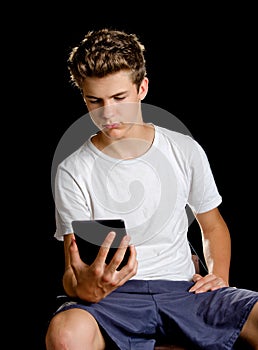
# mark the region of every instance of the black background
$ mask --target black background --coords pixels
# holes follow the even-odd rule
[[[28,159],[30,191],[32,195],[27,208],[31,223],[26,229],[32,232],[32,238],[28,243],[30,254],[29,282],[21,286],[29,300],[25,305],[25,311],[30,319],[29,338],[36,342],[32,348],[38,350],[45,349],[44,340],[48,319],[54,305],[55,294],[61,291],[61,278],[63,271],[63,246],[52,237],[55,231],[54,208],[51,186],[51,165],[58,142],[70,125],[87,112],[79,91],[70,85],[66,65],[66,61],[71,47],[77,45],[87,31],[107,26],[136,33],[146,48],[147,69],[149,80],[149,90],[145,102],[158,106],[172,113],[186,125],[194,137],[204,148],[208,156],[218,187],[223,199],[220,209],[231,231],[232,241],[231,285],[251,289],[258,290],[256,248],[256,158],[256,130],[255,126],[257,94],[255,35],[254,9],[246,7],[199,7],[184,4],[181,8],[161,6],[139,8],[138,4],[126,3],[101,5],[97,3],[82,7],[76,4],[59,12],[48,9],[43,12],[44,20],[37,21],[38,17],[34,18],[30,30],[30,36],[37,27],[36,36],[32,41],[34,55],[30,55],[31,68],[24,74],[29,85],[26,91],[29,104],[34,106],[34,118],[30,125],[29,137],[26,136]],[[199,238],[193,237],[195,248],[199,250]],[[194,234],[198,229],[193,223],[189,230]]]

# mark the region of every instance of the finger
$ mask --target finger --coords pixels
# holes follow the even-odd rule
[[[204,277],[198,274],[195,274],[193,277],[193,281],[195,282],[194,286],[193,286],[188,290],[191,292],[196,292],[205,291],[209,290],[206,288],[210,288],[211,284],[209,283],[214,279],[214,275],[210,274],[209,274],[205,276]]]
[[[114,231],[112,231],[108,233],[99,250],[95,260],[94,263],[95,264],[101,264],[101,265],[105,264],[105,261],[107,257],[108,253],[112,243],[115,238],[116,234]]]
[[[137,253],[136,249],[134,245],[130,245],[130,254],[128,262],[129,264],[132,260],[132,262],[135,262],[137,257]]]
[[[198,288],[199,286],[203,286],[202,285],[201,281],[204,277],[198,274],[194,274],[192,280],[195,284],[189,289],[189,292],[195,292]],[[201,282],[198,282],[199,281]]]
[[[112,273],[114,273],[117,269],[123,260],[131,238],[129,235],[125,235],[121,241],[113,257],[108,265],[107,270]]]
[[[204,278],[199,274],[194,274],[192,279],[195,283],[196,282],[201,279]]]
[[[208,274],[200,280],[199,279],[191,289],[191,291],[193,291],[196,293],[200,293],[212,290],[218,289],[224,286],[224,281],[220,278],[213,274]]]
[[[122,239],[119,245],[119,248],[125,249],[127,248],[129,244],[131,239],[130,235],[126,234]]]
[[[118,282],[118,286],[122,285],[128,280],[135,275],[136,275],[138,267],[138,262],[136,258],[137,256],[137,254],[135,246],[131,245],[130,246],[130,257],[129,257],[127,265],[124,266],[117,274]]]
[[[121,285],[124,283],[129,279],[134,276],[137,272],[138,267],[137,254],[136,249],[134,245],[130,245],[129,247],[130,251],[130,255],[127,264],[120,269],[120,270],[116,272],[116,282],[119,284],[117,285]]]

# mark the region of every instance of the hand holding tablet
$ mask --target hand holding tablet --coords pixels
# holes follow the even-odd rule
[[[72,225],[80,255],[81,258],[86,264],[91,265],[95,259],[98,253],[100,247],[105,239],[107,235],[110,231],[114,231],[116,235],[112,243],[107,256],[106,261],[107,265],[110,262],[119,246],[122,239],[126,234],[125,224],[122,219],[102,219],[98,220],[76,220],[72,222]],[[119,266],[120,270],[127,262],[130,254],[130,250],[128,246],[124,256],[123,260]]]

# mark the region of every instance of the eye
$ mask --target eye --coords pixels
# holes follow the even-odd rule
[[[124,97],[115,97],[114,99],[118,101],[124,100],[126,98]]]
[[[97,104],[101,102],[100,101],[99,99],[95,99],[93,100],[89,100],[88,99],[89,103],[93,104]]]

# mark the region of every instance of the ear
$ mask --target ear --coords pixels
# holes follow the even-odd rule
[[[138,95],[140,100],[143,100],[147,94],[148,90],[148,85],[149,81],[147,77],[145,77],[142,81],[140,87],[139,86],[139,91]]]

